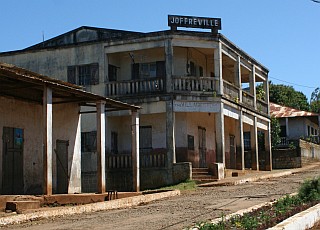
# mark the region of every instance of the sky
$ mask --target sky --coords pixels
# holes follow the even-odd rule
[[[293,86],[295,90],[303,92],[309,98],[316,87],[320,87],[320,5],[310,0],[188,0],[181,1],[175,0],[160,0],[156,1],[146,0],[135,1],[123,0],[22,0],[1,1],[0,13],[0,52],[19,50],[43,41],[43,36],[46,40],[82,26],[89,26],[143,32],[168,30],[167,19],[168,14],[179,15],[221,18],[222,29],[220,32],[240,48],[269,69],[269,79],[275,84],[281,84]]]

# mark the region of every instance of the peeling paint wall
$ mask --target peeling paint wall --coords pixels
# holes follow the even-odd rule
[[[1,116],[0,123],[0,136],[3,137],[3,127],[22,128],[24,132],[23,151],[23,165],[24,189],[25,193],[34,194],[42,194],[43,174],[43,160],[42,156],[43,136],[43,126],[42,105],[0,97],[0,112]],[[80,165],[81,159],[81,150],[80,135],[77,136],[77,130],[80,130],[79,112],[79,108],[77,104],[66,104],[62,105],[53,105],[53,148],[55,149],[56,140],[68,140],[69,142],[68,152],[69,168],[68,170],[70,179],[69,188],[69,193],[81,192],[81,169]],[[56,190],[56,159],[54,151],[53,154],[53,190]],[[3,143],[1,139],[0,144],[0,187],[2,184],[2,173]]]

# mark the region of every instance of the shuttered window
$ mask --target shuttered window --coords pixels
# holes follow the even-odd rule
[[[97,63],[91,63],[93,64],[82,65],[72,66],[68,66],[67,71],[67,79],[69,83],[81,85],[85,86],[88,85],[94,85],[99,84],[99,64]]]
[[[165,61],[156,61],[158,62],[142,63],[136,63],[132,64],[132,78],[133,80],[138,79],[145,79],[155,77],[165,77],[166,73],[165,68]]]
[[[142,153],[150,151],[152,148],[152,126],[140,126],[139,129],[139,144],[140,150]]]

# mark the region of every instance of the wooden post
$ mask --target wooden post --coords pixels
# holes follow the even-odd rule
[[[220,42],[219,43],[218,48],[214,49],[214,73],[216,81],[216,85],[215,87],[218,95],[222,95],[223,93],[223,85],[222,68],[222,46]]]
[[[44,194],[47,195],[52,195],[52,153],[53,149],[52,142],[52,89],[47,87],[48,86],[44,86],[43,97],[43,152],[43,161],[44,183]]]
[[[265,155],[266,161],[265,170],[267,170],[271,171],[272,169],[272,158],[271,141],[271,122],[268,122],[268,130],[265,131],[265,151],[266,157]]]

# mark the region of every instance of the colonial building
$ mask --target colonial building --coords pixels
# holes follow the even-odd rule
[[[171,30],[146,33],[87,27],[81,27],[25,49],[0,54],[0,60],[82,86],[88,91],[142,107],[140,114],[140,148],[141,187],[146,188],[156,187],[179,180],[178,172],[188,170],[188,165],[178,162],[191,162],[193,167],[207,167],[213,163],[222,163],[226,169],[243,169],[247,167],[257,170],[262,169],[271,170],[270,126],[268,92],[268,69],[217,31],[221,26],[221,20],[190,17],[169,16],[168,20]],[[125,172],[131,166],[127,163],[131,152],[131,136],[126,127],[132,123],[128,111],[108,111],[106,120],[110,128],[106,136],[107,168],[112,178],[127,178],[127,183],[117,184],[118,188],[126,188],[130,180]],[[95,146],[94,142],[96,127],[90,117],[82,122],[82,143],[85,149],[82,156],[90,162],[94,158]],[[181,26],[211,28],[211,31],[190,31],[176,30]],[[88,177],[96,171],[89,166],[84,171],[83,177]],[[256,92],[257,84],[263,84],[263,90]],[[262,141],[258,141],[258,133],[261,134]]]

